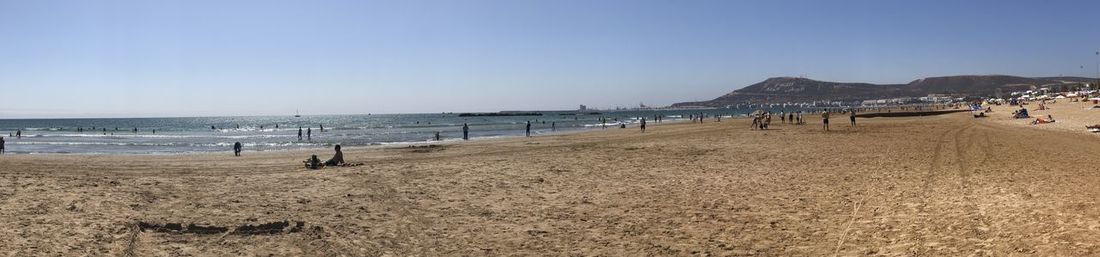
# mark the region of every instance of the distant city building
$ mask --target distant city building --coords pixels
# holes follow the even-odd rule
[[[579,105],[579,109],[577,110],[581,111],[585,111],[587,110],[587,106],[582,104],[583,105]]]

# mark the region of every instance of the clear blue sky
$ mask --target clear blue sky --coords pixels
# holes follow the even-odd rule
[[[969,74],[1054,75],[1096,76],[1096,51],[1100,49],[1100,1],[671,1],[529,0],[349,1],[35,1],[0,0],[0,117],[55,117],[245,115],[287,115],[300,108],[303,114],[384,113],[550,109],[574,109],[579,103],[597,107],[644,104],[657,105],[712,98],[773,76],[801,76],[824,80],[904,83],[925,76]]]

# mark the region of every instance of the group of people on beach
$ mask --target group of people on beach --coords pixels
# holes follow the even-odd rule
[[[752,115],[752,121],[751,128],[755,130],[764,130],[768,129],[772,118],[771,112],[765,111],[757,112]]]
[[[750,115],[752,121],[750,128],[754,130],[767,130],[769,127],[773,116],[771,111],[757,111]],[[789,124],[801,125],[805,124],[802,111],[790,112],[783,111],[778,114],[783,124],[791,123]],[[822,127],[824,131],[830,131],[829,122],[831,113],[828,109],[824,109],[821,111],[822,123]],[[847,110],[850,120],[850,124],[852,127],[856,127],[856,116],[857,111],[853,108]]]

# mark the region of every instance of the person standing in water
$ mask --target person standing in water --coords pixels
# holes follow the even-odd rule
[[[298,135],[298,141],[301,141],[303,138],[303,132],[302,127],[299,127],[298,133],[297,137]]]
[[[826,109],[822,112],[821,116],[823,120],[823,130],[825,131],[829,131],[829,117],[830,115],[827,109]]]
[[[646,127],[646,119],[644,118],[641,119],[640,127],[641,133],[645,133]]]
[[[16,135],[17,139],[21,139],[21,129],[17,129]]]
[[[441,139],[440,133],[441,132],[437,131],[436,130],[434,138],[436,142],[437,141],[440,141]]]
[[[0,154],[3,154],[5,150],[5,140],[4,142],[3,137],[0,137]]]
[[[467,123],[464,123],[462,128],[463,134],[463,140],[469,140],[469,127]]]
[[[556,122],[551,122],[551,129],[552,131],[556,131]]]
[[[306,133],[307,137],[306,136],[307,140],[307,141],[311,141],[311,137],[312,131],[311,133],[311,128],[307,128],[307,135]]]
[[[243,145],[239,142],[235,142],[233,149],[235,156],[241,156],[242,146]]]
[[[527,121],[526,126],[526,137],[530,137],[531,135],[531,122],[529,121]]]
[[[319,127],[320,131],[318,132],[324,132],[324,129],[323,124],[319,124]]]

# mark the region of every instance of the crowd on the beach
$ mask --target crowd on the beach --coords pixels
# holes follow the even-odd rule
[[[340,145],[336,144],[335,148],[336,154],[331,158],[323,162],[314,155],[305,161],[306,167],[311,168],[318,168],[326,166],[338,166],[345,165]],[[769,130],[774,114],[769,111],[757,111],[750,115],[752,119],[752,129],[757,130]],[[785,112],[777,113],[781,122],[800,125],[806,124],[803,111]],[[662,123],[666,115],[656,114],[651,117],[634,117],[641,133],[646,133],[650,122]],[[721,123],[723,115],[706,113],[690,113],[685,115],[692,122],[704,123],[708,118]],[[297,141],[312,141],[314,134],[313,128],[298,126]],[[626,128],[628,124],[615,117],[599,117],[600,127],[606,129],[610,123],[616,123],[619,128]],[[81,133],[89,131],[112,135],[121,128],[110,130],[106,128],[93,126],[88,128],[79,127],[74,130]],[[532,136],[533,124],[540,123],[537,119],[533,121],[526,121],[524,125],[524,136],[528,137]],[[467,122],[461,125],[462,140],[470,140],[471,127]],[[241,156],[245,146],[242,142],[233,142],[232,149],[234,156]],[[829,110],[824,110],[822,114],[823,122],[823,129],[828,130],[828,124]],[[9,135],[9,138],[21,139],[24,132],[20,129]],[[0,136],[0,154],[5,153],[5,143],[4,138]],[[439,141],[443,139],[440,132],[436,131],[431,140]],[[548,126],[551,131],[556,131],[557,127],[556,122],[549,122]],[[140,128],[134,127],[128,131],[135,134],[142,132]],[[318,132],[325,132],[324,124],[318,124]],[[851,116],[853,127],[855,120],[854,109]],[[211,125],[210,130],[218,130],[217,126]],[[156,129],[148,129],[150,133],[156,134]],[[240,124],[234,124],[234,129],[240,129]],[[281,124],[274,124],[274,128],[280,128]],[[541,124],[546,127],[547,121],[543,120]],[[260,124],[261,129],[265,126]]]
[[[752,120],[750,128],[754,130],[769,130],[774,114],[770,111],[765,111],[761,110],[750,114]],[[803,115],[805,111],[795,111],[791,112],[781,111],[777,114],[782,124],[805,125],[806,121]],[[820,112],[822,120],[822,127],[824,131],[830,131],[829,120],[833,111],[825,109]],[[840,111],[843,113],[847,113],[850,121],[850,126],[855,127],[856,125],[856,117],[857,109],[853,108]]]

